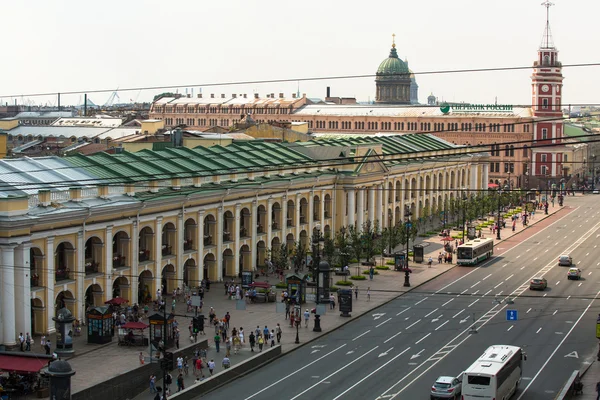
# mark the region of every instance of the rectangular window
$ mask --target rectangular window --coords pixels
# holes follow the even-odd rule
[[[549,102],[547,98],[543,98],[545,99],[542,99],[542,107],[543,109],[547,109],[549,104]]]
[[[563,154],[563,162],[566,162],[564,163],[568,162],[568,156],[567,154]]]
[[[508,173],[509,171],[509,163],[504,163],[504,173]]]
[[[542,154],[541,157],[541,162],[547,162],[547,156],[546,154]]]
[[[509,171],[510,173],[514,173],[514,163],[510,163],[509,166]]]
[[[541,175],[545,175],[544,176],[548,173],[547,172],[546,166],[541,166]]]
[[[542,128],[542,140],[546,140],[547,139],[547,135],[548,131],[547,128]]]
[[[498,162],[494,163],[496,164],[495,172],[500,172],[500,163]]]

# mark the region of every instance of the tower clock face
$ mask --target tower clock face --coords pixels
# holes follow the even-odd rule
[[[547,85],[543,85],[541,88],[542,91],[544,92],[548,92],[550,89],[551,88]]]

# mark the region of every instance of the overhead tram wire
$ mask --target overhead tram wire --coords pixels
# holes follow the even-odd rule
[[[134,183],[129,178],[138,178],[142,180],[146,178],[153,178],[157,175],[166,176],[176,176],[186,172],[172,172],[164,171],[156,174],[147,174],[131,175],[121,178],[92,178],[80,180],[76,182],[66,181],[45,182],[41,185],[60,187],[65,186],[86,186],[93,185],[97,183],[88,183],[100,180],[113,185],[129,184]],[[513,150],[523,150],[527,145],[527,149],[561,146],[565,143],[535,144],[535,140],[524,140],[485,144],[480,144],[468,146],[457,146],[467,151],[457,152],[448,157],[454,157],[489,152],[492,145],[506,145],[523,144],[523,146],[513,148]],[[389,153],[382,156],[376,154],[364,157],[355,162],[353,157],[326,159],[319,161],[332,162],[331,164],[317,164],[321,167],[329,167],[360,164],[372,158],[378,161],[382,158],[399,155],[406,156],[416,153],[416,157],[404,157],[401,161],[418,161],[422,159],[420,150],[411,152]],[[299,168],[316,165],[312,159],[301,162],[297,161],[292,165],[283,163],[267,167],[258,167],[250,172],[275,172],[292,168]],[[12,180],[10,183],[0,182],[0,190],[4,188],[13,188],[17,186],[40,186],[40,183],[36,183]],[[228,175],[233,171],[237,171],[242,167],[226,167],[210,174],[212,176]],[[322,147],[319,143],[307,144],[309,145],[291,144],[285,148],[294,150],[295,148]],[[77,169],[85,169],[85,166],[75,166],[53,167],[54,171]],[[454,132],[446,130],[434,130],[415,133],[413,135],[433,134],[437,133]],[[565,116],[539,120],[535,123],[564,120]],[[237,153],[248,154],[248,149],[238,150],[226,154],[228,157]],[[186,160],[197,158],[187,156],[171,157],[171,160],[181,159]],[[103,163],[102,166],[121,165],[120,161],[112,163]],[[594,134],[577,136],[578,138],[599,137]],[[426,162],[448,162],[448,160],[428,160]],[[46,171],[46,169],[26,171],[29,173]],[[596,143],[600,139],[586,141],[583,143]],[[14,175],[14,172],[3,172],[0,176],[7,174]],[[528,122],[519,122],[514,124],[532,124]],[[195,175],[189,171],[190,177],[206,175]],[[600,114],[595,114],[585,118],[591,118]],[[89,167],[97,167],[97,165],[90,164]],[[351,161],[341,162],[345,159]],[[139,160],[143,162],[152,160]],[[404,133],[397,136],[407,135]],[[215,158],[220,155],[214,154]]]
[[[355,79],[372,78],[377,76],[377,74],[360,74],[358,75],[336,75],[321,77],[288,78],[278,79],[257,80],[241,81],[184,84],[176,85],[148,86],[125,88],[119,88],[119,92],[151,90],[156,90],[175,89],[185,87],[209,87],[228,86],[251,85],[274,83],[303,82],[314,81]],[[531,69],[531,65],[526,66],[504,67],[476,68],[448,70],[440,70],[413,72],[414,75],[430,75],[443,74],[466,73],[491,72],[514,71],[518,70]],[[107,89],[98,89],[65,91],[41,92],[39,93],[0,95],[0,98],[9,97],[29,97],[54,96],[60,93],[62,95],[85,94],[115,92],[114,87]],[[586,63],[563,64],[561,68],[600,67],[600,62]]]

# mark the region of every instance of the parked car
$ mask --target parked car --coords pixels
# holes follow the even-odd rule
[[[436,379],[434,384],[432,385],[430,398],[431,400],[438,399],[453,399],[458,400],[461,396],[461,386],[462,382],[460,377],[445,376],[441,376]]]
[[[572,264],[572,259],[570,255],[564,254],[562,255],[560,255],[558,259],[558,265],[561,266],[571,266]]]
[[[540,278],[535,278],[531,279],[529,289],[532,290],[545,290],[547,287],[547,280],[542,277],[538,277]]]
[[[568,272],[567,276],[569,280],[573,279],[574,280],[579,280],[581,277],[581,269],[577,268],[570,268]]]

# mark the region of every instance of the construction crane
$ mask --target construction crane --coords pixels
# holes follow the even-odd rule
[[[118,92],[118,87],[110,96],[104,105],[104,107],[110,107],[114,105],[115,104],[115,100],[117,100],[117,104],[120,100],[120,98],[117,92]]]

